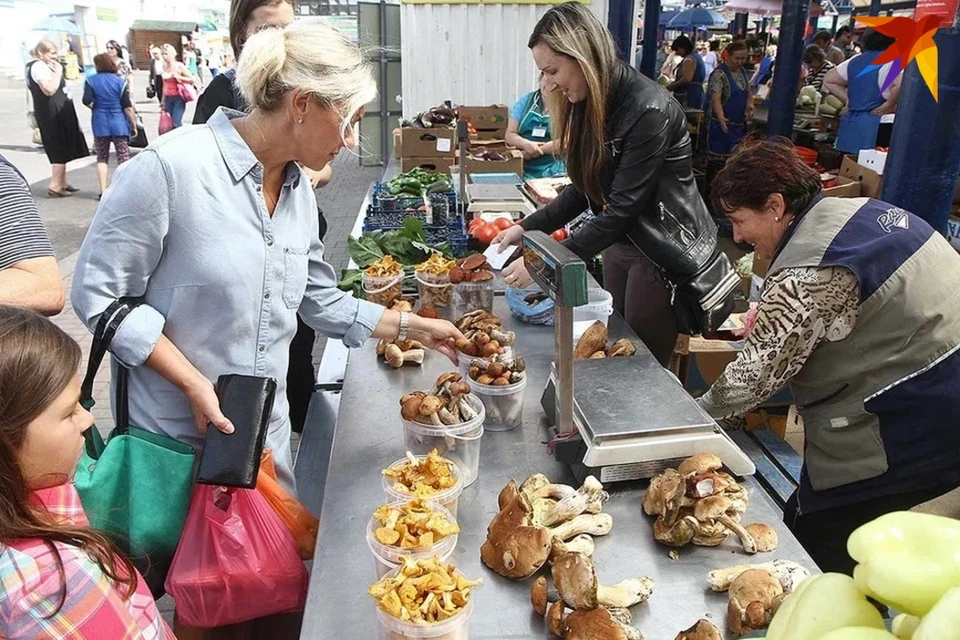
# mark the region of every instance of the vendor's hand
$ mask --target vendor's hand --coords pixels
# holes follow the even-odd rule
[[[531,141],[526,141],[526,144],[520,149],[524,160],[531,160],[542,156],[543,154],[538,144]]]
[[[492,240],[491,244],[498,245],[498,253],[502,253],[507,249],[511,247],[520,245],[524,231],[520,225],[516,224],[502,231]]]
[[[503,269],[502,275],[506,284],[511,287],[518,288],[525,288],[534,282],[525,266],[523,258],[514,261]]]
[[[728,122],[724,117],[717,118],[721,128],[724,133],[729,133],[729,129]]]
[[[422,343],[426,347],[444,354],[454,365],[458,365],[458,357],[455,347],[456,341],[465,337],[451,322],[444,320],[423,318],[412,314],[410,318],[411,325],[408,334],[408,338]]]
[[[211,424],[222,432],[228,434],[233,433],[234,427],[230,421],[222,413],[213,383],[205,378],[200,378],[191,386],[184,391],[190,403],[194,420],[199,432],[204,435]]]
[[[746,120],[752,120],[754,116],[754,110],[752,106],[747,108],[746,113]]]

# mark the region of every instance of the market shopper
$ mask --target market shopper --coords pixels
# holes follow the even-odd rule
[[[883,89],[886,80],[893,67],[893,61],[878,67],[873,63],[887,48],[894,44],[894,39],[873,30],[868,30],[863,37],[863,52],[852,57],[827,73],[824,80],[824,86],[829,93],[838,97],[847,106],[840,121],[836,144],[837,149],[845,153],[857,154],[862,149],[874,149],[877,145],[888,148],[900,92],[902,74],[898,74],[889,87]]]
[[[708,148],[710,155],[727,156],[733,149],[745,136],[746,124],[753,116],[753,97],[750,85],[750,78],[744,67],[747,56],[746,45],[740,41],[729,44],[725,51],[725,59],[710,77],[707,90],[709,123],[708,136]]]
[[[174,639],[173,633],[165,623],[144,580],[120,550],[102,534],[90,528],[72,479],[84,444],[83,432],[93,427],[93,417],[79,403],[81,349],[77,343],[53,323],[28,309],[0,305],[0,470],[0,606],[0,637],[10,639],[100,638],[113,640]]]
[[[87,157],[89,153],[86,140],[80,128],[74,104],[67,90],[63,67],[58,60],[58,47],[50,40],[41,40],[33,51],[34,59],[26,67],[27,84],[32,97],[35,117],[39,128],[45,153],[51,165],[52,176],[48,188],[48,197],[69,197],[79,190],[69,184],[66,177],[66,164],[72,160]]]
[[[586,261],[603,251],[603,284],[612,295],[614,306],[660,362],[667,365],[672,355],[679,327],[686,332],[708,331],[728,316],[736,279],[726,258],[716,249],[716,229],[698,192],[692,170],[692,147],[683,110],[659,85],[618,60],[612,35],[581,2],[566,2],[546,11],[527,42],[550,90],[546,95],[554,126],[553,134],[565,159],[572,183],[550,204],[496,237],[502,249],[519,243],[525,230],[555,231],[590,208],[596,215],[564,243]],[[520,259],[502,271],[508,285],[522,287],[532,281]],[[699,301],[711,301],[705,309]]]
[[[776,54],[776,50],[774,46],[766,47],[764,55],[754,72],[751,78],[751,86],[756,91],[759,87],[768,83],[772,78]]]
[[[125,58],[122,46],[115,40],[109,40],[106,46],[106,52],[114,62],[117,69],[115,73],[129,85],[132,89],[133,71],[129,63]]]
[[[115,60],[107,54],[99,54],[94,57],[94,65],[97,73],[87,78],[84,89],[83,104],[92,109],[92,126],[97,157],[97,177],[101,198],[108,185],[108,166],[110,145],[113,144],[117,157],[118,166],[130,159],[130,137],[135,134],[137,129],[136,114],[131,100],[129,84],[118,74]]]
[[[805,424],[804,465],[798,489],[786,506],[784,520],[823,571],[852,572],[853,562],[846,553],[846,537],[858,526],[886,512],[906,509],[959,487],[960,415],[960,296],[943,292],[960,292],[960,258],[941,235],[915,215],[878,200],[822,197],[819,173],[803,164],[786,139],[774,139],[739,148],[712,184],[714,207],[732,220],[735,240],[753,245],[758,256],[772,258],[753,329],[742,351],[699,402],[717,420],[742,416],[788,384]]]
[[[287,394],[293,431],[302,432],[308,408],[316,383],[316,372],[313,362],[313,350],[316,338],[314,330],[298,314],[296,335],[290,345],[289,364],[287,375]],[[241,55],[246,39],[265,28],[283,27],[293,22],[294,14],[292,3],[288,0],[232,0],[230,17],[230,36],[235,55]],[[237,85],[235,68],[214,77],[197,101],[193,124],[205,124],[219,107],[246,112],[246,105]],[[314,189],[326,186],[332,178],[332,166],[328,163],[318,170],[302,167]],[[319,223],[318,237],[321,242],[326,238],[327,220],[318,205],[317,212]]]
[[[220,412],[212,381],[229,372],[271,377],[279,383],[265,446],[272,449],[280,481],[293,489],[289,414],[285,391],[289,349],[298,310],[314,329],[356,348],[370,337],[415,339],[457,361],[452,342],[462,336],[449,322],[390,311],[338,290],[335,270],[324,261],[318,236],[315,194],[297,162],[319,167],[355,144],[354,130],[366,104],[377,96],[372,68],[359,47],[324,22],[264,30],[248,40],[237,70],[238,85],[250,110],[249,115],[219,109],[207,125],[191,127],[160,139],[118,170],[112,187],[105,195],[82,246],[75,271],[72,298],[74,308],[87,327],[94,327],[100,314],[116,299],[133,296],[145,300],[122,324],[111,345],[115,358],[129,369],[130,421],[149,431],[176,438],[200,450],[208,423],[229,432],[232,426]],[[144,200],[143,185],[150,185],[157,197]]]
[[[556,143],[552,139],[551,133],[549,109],[544,99],[545,83],[543,74],[541,74],[538,89],[523,96],[510,110],[505,138],[506,143],[520,150],[523,154],[524,179],[541,178],[564,174],[566,170],[562,160],[557,157]]]
[[[708,51],[702,55],[702,57],[705,67],[705,76],[709,79],[713,72],[718,66],[720,62],[719,49],[720,44],[719,40],[711,40],[708,45]]]
[[[682,60],[675,70],[674,81],[667,85],[667,90],[672,92],[681,105],[688,109],[703,109],[703,84],[706,80],[706,70],[703,60],[695,50],[692,42],[687,36],[681,35],[673,41],[671,48]]]
[[[833,35],[828,31],[824,30],[817,33],[813,39],[813,44],[822,50],[826,59],[835,65],[838,65],[846,60],[846,56],[843,49],[835,45]]]
[[[830,70],[835,68],[835,65],[827,59],[821,48],[811,43],[804,51],[802,55],[802,62],[807,65],[808,69],[804,81],[804,85],[814,87],[818,92],[822,93],[824,80],[827,74]]]
[[[186,84],[193,85],[195,80],[185,65],[177,60],[177,51],[171,44],[163,44],[162,49],[162,56],[164,64],[162,73],[163,85],[163,110],[170,114],[173,122],[173,128],[178,128],[182,126],[182,120],[186,107],[186,102],[180,92],[180,85]]]
[[[163,76],[164,62],[162,58],[162,52],[160,48],[151,45],[149,49],[151,58],[150,63],[150,82],[154,89],[155,96],[160,104],[163,105]]]

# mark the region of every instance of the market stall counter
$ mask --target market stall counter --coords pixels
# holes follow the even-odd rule
[[[438,374],[457,369],[439,353],[430,353],[421,367],[393,369],[378,361],[374,340],[350,353],[323,500],[321,523],[301,638],[372,639],[382,637],[375,601],[366,592],[381,574],[364,535],[374,509],[385,502],[380,472],[404,456],[405,446],[398,399],[411,390],[430,388]],[[519,482],[534,473],[544,473],[552,482],[575,483],[571,470],[546,453],[547,427],[540,401],[554,355],[554,328],[522,324],[510,316],[502,297],[497,297],[493,311],[503,320],[504,328],[516,332],[516,350],[527,359],[527,382],[522,426],[507,432],[487,432],[482,436],[478,477],[459,497],[456,518],[461,530],[450,560],[468,579],[483,578],[483,584],[473,589],[469,637],[464,631],[448,637],[481,639],[540,638],[549,636],[543,620],[531,609],[530,588],[533,579],[511,582],[482,565],[479,551],[492,518],[498,513],[498,494],[511,478]],[[602,583],[613,584],[623,579],[649,576],[655,582],[651,599],[632,608],[634,625],[649,639],[670,640],[701,618],[711,619],[719,628],[726,628],[727,595],[709,590],[706,574],[714,569],[781,558],[792,560],[815,572],[815,564],[781,522],[781,511],[752,478],[744,478],[742,484],[749,492],[748,521],[766,523],[778,532],[779,545],[775,551],[747,556],[733,536],[718,548],[689,546],[675,551],[654,541],[651,517],[644,515],[641,504],[646,481],[607,485],[610,497],[602,509],[614,518],[611,534],[596,538],[595,563]],[[630,334],[621,317],[610,317],[610,337]],[[653,358],[641,344],[634,357]],[[637,393],[643,393],[644,380],[636,380]]]

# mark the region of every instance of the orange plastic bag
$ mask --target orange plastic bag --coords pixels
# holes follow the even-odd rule
[[[314,556],[319,525],[319,520],[295,498],[281,486],[277,480],[275,468],[272,458],[272,453],[269,449],[265,449],[262,455],[256,488],[261,494],[293,537],[301,559],[310,561]]]

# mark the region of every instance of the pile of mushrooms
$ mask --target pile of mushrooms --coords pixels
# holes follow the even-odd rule
[[[702,546],[717,546],[723,543],[731,533],[736,534],[745,552],[751,554],[761,551],[772,551],[778,544],[776,532],[767,525],[759,523],[742,526],[740,520],[747,507],[747,491],[722,469],[722,461],[715,454],[703,453],[686,458],[676,469],[668,468],[652,478],[643,499],[643,508],[646,514],[657,516],[653,529],[655,540],[669,546],[682,547],[690,543]]]
[[[419,365],[423,363],[425,352],[424,345],[418,341],[414,340],[390,341],[384,340],[380,340],[376,348],[376,353],[379,358],[383,358],[392,368],[399,368],[406,364],[411,363]]]
[[[449,271],[449,279],[452,284],[457,284],[461,282],[480,282],[492,280],[494,277],[491,266],[482,254],[473,254],[457,261],[457,265]]]
[[[634,355],[636,351],[635,345],[628,338],[621,338],[607,348],[607,343],[609,336],[607,327],[601,321],[595,321],[581,336],[576,345],[574,351],[574,359],[593,359],[628,356]]]
[[[439,375],[434,386],[429,392],[417,391],[403,395],[400,400],[402,419],[432,427],[455,426],[479,417],[479,410],[469,401],[464,399],[471,394],[471,386],[462,380],[462,375],[454,371]]]
[[[640,631],[631,626],[632,616],[629,607],[647,600],[653,592],[653,580],[647,577],[627,579],[611,586],[599,585],[593,561],[587,555],[577,552],[567,552],[556,558],[551,571],[556,590],[548,589],[546,577],[540,576],[531,587],[531,602],[535,611],[541,616],[547,615],[547,626],[551,633],[567,640],[643,640]],[[567,607],[574,610],[567,615]]]
[[[553,484],[541,473],[528,477],[519,487],[513,479],[501,490],[498,500],[500,511],[489,524],[487,537],[481,548],[482,562],[501,576],[513,579],[524,579],[534,574],[550,559],[574,550],[590,557],[594,548],[592,536],[605,535],[611,531],[613,520],[609,514],[601,513],[602,505],[609,498],[601,483],[590,475],[579,490],[567,485]]]
[[[456,346],[458,350],[468,356],[489,358],[496,355],[505,353],[505,348],[514,344],[516,337],[514,332],[501,330],[502,320],[494,314],[480,309],[466,314],[457,320],[455,325],[464,335],[464,339],[458,339]]]
[[[498,386],[505,386],[521,382],[525,377],[525,361],[523,357],[511,355],[501,355],[497,354],[488,359],[475,358],[471,360],[468,369],[468,377],[479,384]]]
[[[715,591],[728,591],[727,626],[731,632],[741,635],[767,627],[785,597],[796,589],[802,581],[810,576],[809,571],[794,561],[778,559],[765,563],[738,565],[709,572],[707,579],[711,589]]]

